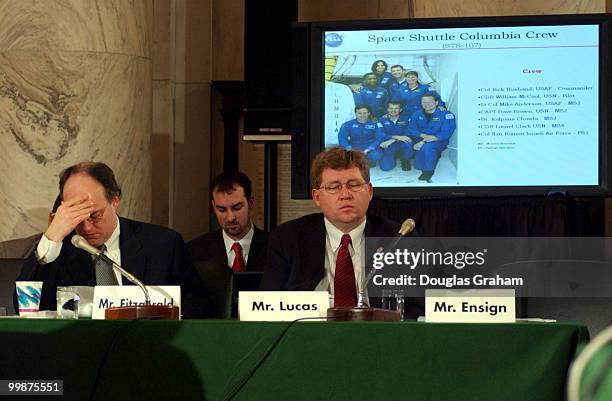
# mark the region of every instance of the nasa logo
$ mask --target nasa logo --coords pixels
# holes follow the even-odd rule
[[[333,47],[337,47],[341,45],[343,41],[341,36],[339,34],[331,32],[332,33],[327,33],[325,36],[325,42],[326,46]]]

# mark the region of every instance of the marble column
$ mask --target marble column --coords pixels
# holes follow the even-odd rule
[[[0,0],[0,241],[24,236],[41,231],[46,227],[46,216],[58,192],[58,174],[63,168],[83,160],[103,161],[113,169],[123,190],[123,198],[120,204],[120,215],[147,221],[151,214],[151,30],[153,14],[152,0],[50,0],[46,1],[24,0]]]

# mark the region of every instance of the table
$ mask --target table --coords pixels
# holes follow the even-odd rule
[[[586,326],[574,322],[495,324],[431,324],[412,322],[301,322],[295,323],[235,399],[247,401],[284,400],[357,400],[472,401],[515,400],[562,401],[568,367],[578,350],[589,340]],[[122,321],[0,319],[0,379],[64,379],[64,396],[55,399],[86,401],[92,389],[98,367],[112,338],[116,339],[103,369],[94,399],[102,401],[157,400],[220,400],[257,362],[265,350],[286,327],[287,323],[240,322],[231,320],[139,321],[132,322]]]

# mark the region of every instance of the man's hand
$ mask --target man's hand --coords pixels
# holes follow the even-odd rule
[[[437,136],[425,134],[420,134],[420,138],[421,138],[426,142],[434,142],[438,140]]]
[[[390,139],[381,143],[380,146],[382,149],[386,149],[387,148],[396,141],[394,140],[396,139]]]
[[[44,235],[50,240],[56,242],[60,242],[82,222],[88,218],[93,211],[93,202],[91,201],[89,196],[82,195],[63,202],[58,208],[52,221]]]
[[[406,143],[411,143],[412,141],[412,140],[409,136],[397,135],[396,136],[392,136],[393,139]]]
[[[425,141],[421,141],[417,143],[413,146],[413,147],[415,151],[419,151],[425,143]]]

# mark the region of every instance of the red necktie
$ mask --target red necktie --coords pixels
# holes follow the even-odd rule
[[[234,272],[243,272],[246,270],[246,266],[242,253],[242,248],[239,242],[235,242],[232,246],[232,247],[233,252],[234,250],[235,256],[233,263],[232,268]]]
[[[352,262],[349,250],[349,246],[351,243],[351,236],[345,233],[342,237],[340,246],[336,262],[336,267],[334,279],[334,307],[348,307],[355,306],[357,301],[356,296],[356,291],[355,276]]]

